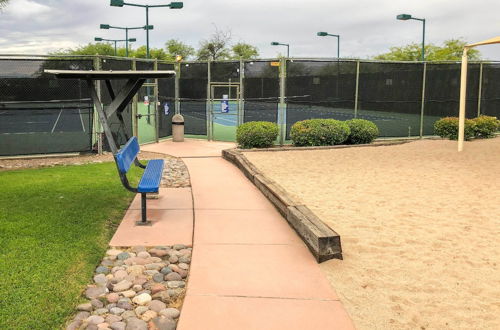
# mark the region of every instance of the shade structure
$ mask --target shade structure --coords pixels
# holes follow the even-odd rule
[[[462,58],[461,79],[460,92],[459,115],[459,121],[458,144],[458,150],[459,152],[463,150],[464,138],[465,128],[464,130],[465,122],[465,115],[466,93],[467,71],[467,67],[468,61],[467,54],[469,49],[475,47],[480,46],[500,43],[500,36],[496,37],[479,42],[470,44],[465,46],[463,52]]]

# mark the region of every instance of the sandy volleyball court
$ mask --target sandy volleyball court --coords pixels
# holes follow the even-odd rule
[[[500,329],[500,138],[470,142],[466,142],[464,153],[456,153],[456,142],[440,140],[423,140],[392,146],[303,151],[263,152],[249,152],[245,154],[259,169],[308,206],[341,236],[344,253],[344,261],[332,260],[321,265],[359,329]]]

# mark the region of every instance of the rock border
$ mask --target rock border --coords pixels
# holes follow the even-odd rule
[[[261,172],[245,157],[244,152],[265,152],[288,151],[311,150],[336,149],[359,147],[369,147],[388,146],[402,144],[414,141],[407,139],[405,140],[377,141],[377,143],[370,144],[350,145],[325,146],[305,147],[295,147],[291,146],[257,149],[242,149],[236,148],[223,150],[222,153],[223,158],[235,164],[252,183],[257,187],[285,218],[289,224],[297,233],[307,246],[315,258],[319,263],[332,259],[343,259],[342,252],[340,235],[328,226],[305,205],[297,202],[278,184],[274,181],[267,177]]]

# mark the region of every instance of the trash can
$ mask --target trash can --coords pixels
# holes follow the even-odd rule
[[[179,114],[175,114],[172,118],[172,132],[173,142],[183,142],[184,140],[184,120],[183,116]]]

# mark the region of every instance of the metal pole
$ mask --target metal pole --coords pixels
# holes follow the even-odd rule
[[[129,48],[128,41],[128,29],[127,27],[125,28],[126,34],[126,56],[127,58],[129,54],[128,53]]]
[[[212,108],[213,108],[211,92],[210,86],[211,80],[211,62],[209,59],[207,62],[207,94],[206,99],[207,97],[206,106],[206,111],[207,123],[206,121],[207,129],[207,137],[209,141],[213,139],[213,134],[212,129],[213,131],[212,122],[213,122],[212,117]]]
[[[96,137],[98,153],[99,155],[103,154],[102,132],[102,128],[101,123],[99,119],[99,116],[96,109],[94,113],[94,130]],[[97,56],[94,60],[94,68],[97,72],[101,69],[100,56]],[[96,81],[95,84],[95,88],[98,95],[102,94],[101,93],[101,90],[100,81]]]
[[[115,39],[114,44],[114,56],[118,55],[117,54],[117,42]]]
[[[159,140],[159,125],[160,117],[158,109],[159,104],[158,99],[159,90],[158,89],[158,78],[157,78],[153,81],[155,81],[154,91],[154,105],[153,110],[155,113],[155,117],[154,115],[155,121],[155,134],[156,139],[155,139],[158,144]],[[154,66],[154,71],[158,71],[158,59],[155,59]]]
[[[479,117],[481,113],[481,106],[482,90],[482,86],[483,78],[482,80],[483,74],[483,62],[480,63],[479,79],[478,96],[477,115]]]
[[[244,120],[244,62],[240,57],[240,65],[239,80],[240,86],[238,104],[238,115],[239,113],[238,123],[239,125],[243,124]]]
[[[147,5],[145,6],[146,10],[146,57],[148,60],[150,56],[149,47],[149,20],[148,16],[149,10],[149,6]]]
[[[340,35],[337,35],[337,59],[341,58],[340,57]]]
[[[181,67],[180,69],[181,63],[175,63],[174,66],[176,72],[175,81],[174,99],[175,103],[175,114],[180,114],[180,106],[179,91],[180,77]]]
[[[459,120],[458,143],[458,150],[460,153],[463,149],[464,141],[464,132],[465,116],[466,100],[467,70],[468,56],[467,58],[468,48],[465,47],[463,51],[461,69],[461,78],[460,93],[459,116]]]
[[[421,60],[424,61],[425,61],[425,25],[426,21],[425,19],[421,20],[423,21],[423,28],[422,45],[422,51]]]
[[[290,48],[288,43],[286,46],[287,46],[287,58],[291,57],[290,56],[290,50],[289,52]]]
[[[356,65],[356,77],[355,90],[355,94],[354,113],[354,118],[357,118],[358,106],[359,85],[359,78],[360,66],[360,62],[361,61],[357,60]]]
[[[138,126],[138,120],[137,116],[138,110],[138,96],[139,95],[135,94],[132,103],[132,112],[133,130],[133,134],[134,136],[139,137]],[[136,61],[134,58],[132,61],[132,70],[135,71],[136,71]]]
[[[422,92],[421,105],[420,124],[420,138],[424,137],[423,136],[423,128],[424,118],[425,98],[426,78],[426,68],[427,64],[428,63],[424,62],[423,73]]]
[[[282,57],[280,60],[280,99],[278,115],[279,133],[279,144],[283,146],[286,136],[286,123],[285,119],[286,113],[286,107],[285,96],[286,90],[285,86],[286,82],[286,59]]]

